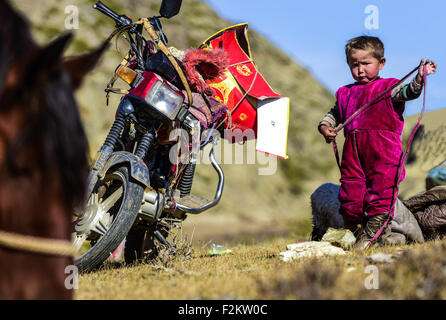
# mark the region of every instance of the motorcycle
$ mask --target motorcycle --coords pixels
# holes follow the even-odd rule
[[[82,271],[90,270],[100,266],[125,239],[124,257],[127,264],[144,258],[151,259],[158,255],[160,246],[176,250],[167,240],[170,230],[180,226],[188,214],[198,214],[217,205],[221,198],[224,185],[224,174],[214,154],[214,147],[221,135],[214,134],[227,127],[246,129],[252,128],[256,125],[255,109],[246,98],[248,91],[252,97],[281,97],[269,87],[255,67],[251,58],[248,41],[232,41],[228,32],[234,37],[246,34],[247,24],[237,25],[209,38],[205,48],[196,49],[199,56],[215,54],[212,58],[217,64],[224,60],[214,48],[221,47],[223,42],[219,36],[224,33],[228,46],[237,44],[236,55],[241,61],[232,61],[235,75],[231,82],[230,66],[223,67],[226,73],[218,72],[211,77],[217,79],[212,85],[215,99],[197,92],[196,77],[189,72],[196,67],[186,67],[186,59],[177,58],[167,46],[168,40],[163,31],[160,18],[168,19],[178,14],[182,0],[163,0],[157,17],[142,18],[135,22],[125,15],[120,15],[99,1],[92,7],[116,21],[116,29],[109,38],[120,34],[129,42],[130,50],[115,70],[113,78],[107,86],[106,92],[124,94],[117,108],[115,119],[89,173],[86,204],[74,220],[73,243],[79,253],[75,260],[76,266]],[[199,152],[210,144],[208,157],[218,177],[214,198],[209,200],[190,194]],[[118,76],[130,86],[129,90],[112,88]],[[233,100],[237,98],[228,113],[228,97]],[[245,95],[235,83],[237,79],[245,88]],[[150,36],[147,40],[143,35],[143,29]],[[231,114],[236,118],[232,125]],[[239,42],[246,47],[238,47]],[[234,79],[241,75],[245,78]],[[226,89],[227,84],[232,91]]]
[[[118,31],[125,32],[130,46],[129,52],[118,67],[115,74],[128,82],[131,88],[122,99],[117,109],[115,120],[99,152],[88,177],[87,202],[82,212],[77,214],[74,224],[73,243],[79,253],[75,261],[76,266],[82,271],[90,270],[101,265],[126,237],[124,256],[127,263],[140,259],[146,254],[155,256],[158,250],[155,241],[167,247],[172,246],[166,239],[170,229],[181,223],[188,214],[197,214],[215,206],[220,201],[224,184],[224,173],[215,158],[213,148],[210,149],[209,158],[218,176],[218,184],[213,201],[197,197],[190,194],[196,163],[189,143],[178,149],[184,150],[183,161],[174,163],[169,159],[171,148],[178,148],[178,139],[170,140],[169,136],[172,129],[180,129],[190,135],[185,141],[191,141],[193,131],[199,131],[200,122],[188,109],[192,104],[192,94],[183,71],[166,47],[167,39],[162,29],[160,18],[171,18],[179,12],[182,0],[162,0],[159,16],[141,19],[135,23],[126,15],[119,15],[99,0],[93,7],[114,20]],[[200,149],[216,141],[209,137],[206,142],[200,144]],[[144,28],[152,39],[146,40],[142,34]],[[177,77],[181,80],[175,82],[166,80]],[[155,43],[160,50],[154,51]]]

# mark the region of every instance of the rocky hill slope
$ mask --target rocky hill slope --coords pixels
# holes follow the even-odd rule
[[[429,112],[424,115],[421,124],[422,125],[420,135],[413,141],[410,153],[411,160],[406,167],[406,177],[400,188],[400,197],[406,198],[425,190],[425,179],[429,171],[434,167],[446,160],[446,126],[444,122],[446,118],[446,109],[441,109]],[[406,120],[405,127],[403,134],[404,147],[405,147],[409,136],[418,119],[418,114],[410,117]]]

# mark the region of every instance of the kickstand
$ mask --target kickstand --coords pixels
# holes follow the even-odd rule
[[[165,237],[157,230],[154,233],[154,234],[156,238],[161,244],[165,245],[168,249],[172,248],[171,244],[167,241]]]

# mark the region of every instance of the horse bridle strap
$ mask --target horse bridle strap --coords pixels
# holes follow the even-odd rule
[[[9,232],[4,231],[0,230],[0,247],[16,250],[48,255],[67,256],[73,257],[76,252],[75,248],[70,241],[57,239],[45,238],[38,237]]]

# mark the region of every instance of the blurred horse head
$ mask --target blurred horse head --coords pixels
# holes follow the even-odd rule
[[[63,52],[73,35],[64,34],[42,48],[32,38],[29,25],[24,17],[13,9],[7,0],[0,0],[0,20],[2,24],[0,31],[0,213],[0,230],[15,234],[70,241],[73,209],[83,202],[88,168],[88,142],[83,129],[73,91],[80,86],[84,75],[93,68],[106,48],[106,42],[93,52],[67,59],[62,58]],[[65,268],[73,263],[73,257],[34,253],[0,245],[0,299],[70,299],[74,293],[65,287]]]

